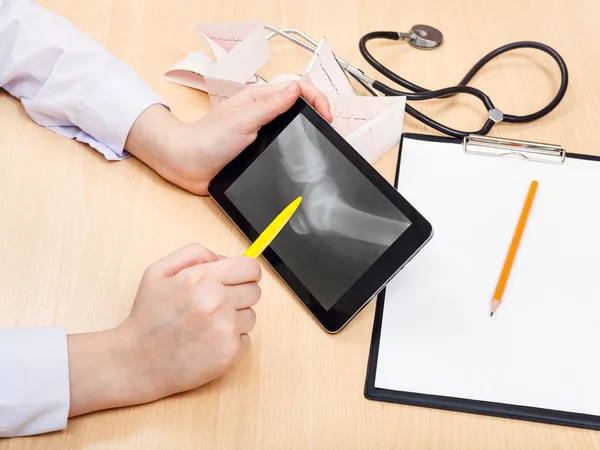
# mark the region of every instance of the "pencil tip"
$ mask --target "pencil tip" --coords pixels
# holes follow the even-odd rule
[[[491,315],[492,317],[498,307],[500,302],[499,300],[495,300],[495,298],[492,302],[491,311]]]

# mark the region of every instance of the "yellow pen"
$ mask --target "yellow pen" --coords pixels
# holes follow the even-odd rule
[[[262,253],[266,247],[270,245],[270,244],[281,230],[287,223],[294,213],[302,201],[302,197],[298,197],[283,210],[260,235],[244,254],[244,256],[248,256],[256,260]]]

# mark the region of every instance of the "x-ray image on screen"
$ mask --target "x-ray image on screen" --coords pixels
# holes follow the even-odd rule
[[[410,221],[382,194],[303,116],[299,115],[290,124],[224,193],[259,233],[292,201],[299,196],[303,197],[302,203],[290,221],[270,246],[327,311],[410,225]]]

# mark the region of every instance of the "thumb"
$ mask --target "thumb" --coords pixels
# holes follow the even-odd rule
[[[292,107],[300,95],[300,85],[295,81],[285,87],[271,94],[258,99],[248,106],[249,124],[257,128],[264,126]]]

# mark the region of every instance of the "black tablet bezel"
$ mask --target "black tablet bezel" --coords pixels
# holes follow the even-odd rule
[[[327,332],[334,333],[339,331],[363,308],[372,300],[387,283],[429,240],[433,233],[431,224],[376,170],[320,115],[301,97],[289,110],[261,129],[255,141],[218,173],[216,177],[210,182],[208,190],[209,194],[251,243],[261,234],[255,230],[227,197],[224,193],[286,127],[300,114],[310,121],[334,146],[410,220],[411,225],[340,298],[329,310],[325,310],[319,302],[290,270],[269,246],[262,254],[265,259]]]

